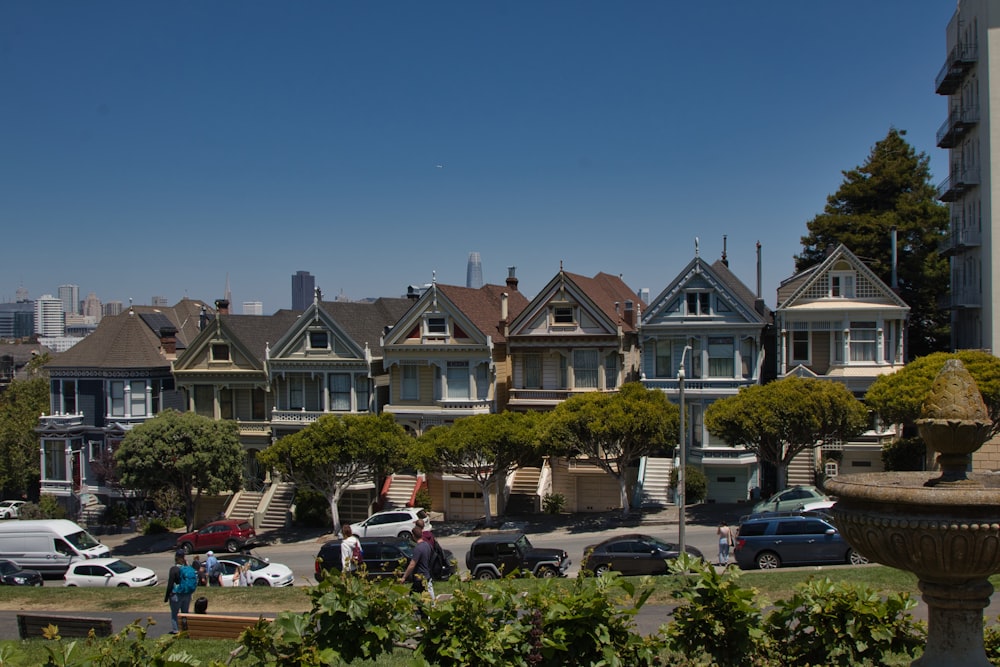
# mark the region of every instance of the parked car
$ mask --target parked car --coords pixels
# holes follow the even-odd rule
[[[668,574],[668,561],[677,558],[680,553],[679,545],[670,543],[649,535],[639,534],[627,534],[613,537],[585,548],[581,568],[599,575],[610,570],[626,575]],[[690,545],[686,545],[685,551],[692,556],[703,559],[702,551]]]
[[[833,564],[837,563],[858,564],[868,563],[867,559],[852,548],[843,538],[832,522],[818,515],[791,514],[783,516],[768,516],[750,519],[740,524],[734,554],[737,563],[744,570],[757,568],[764,569],[778,568],[784,565]]]
[[[394,538],[360,538],[363,555],[363,568],[367,578],[374,579],[392,576],[397,576],[403,572],[412,556],[414,543],[405,538],[392,537]],[[315,572],[317,579],[323,577],[328,570],[342,571],[341,549],[341,540],[333,540],[324,543],[316,557]],[[440,580],[446,580],[457,571],[457,561],[450,550],[442,548],[446,561],[434,578]]]
[[[363,521],[351,525],[352,533],[359,537],[390,537],[409,538],[417,519],[424,521],[424,530],[432,530],[431,524],[426,511],[421,508],[402,508],[384,511],[373,514]]]
[[[157,576],[153,570],[135,565],[125,560],[117,558],[99,558],[71,563],[65,575],[65,586],[70,587],[136,587],[155,586],[157,582]]]
[[[205,552],[211,550],[222,550],[232,554],[259,544],[255,531],[249,522],[231,519],[212,521],[199,530],[181,535],[176,542],[176,548],[184,550],[188,554],[195,552]]]
[[[9,560],[0,560],[0,585],[37,586],[43,586],[44,582],[41,573],[35,570],[23,569],[13,562]]]
[[[265,559],[248,554],[217,555],[221,569],[221,582],[223,587],[232,587],[237,585],[234,578],[237,568],[248,562],[250,563],[249,574],[251,585],[258,586],[284,587],[294,585],[294,575],[291,569],[285,565],[277,563],[272,563]]]
[[[814,486],[799,485],[791,487],[773,495],[768,499],[755,504],[752,511],[752,516],[766,512],[794,511],[801,510],[805,504],[817,501],[830,501],[830,498]]]
[[[27,501],[19,500],[5,500],[0,502],[0,519],[11,519],[18,518],[20,507],[24,505]]]
[[[466,564],[473,578],[482,579],[496,579],[516,572],[542,577],[564,576],[571,562],[565,550],[553,548],[534,548],[524,532],[505,532],[483,535],[477,538],[472,544],[466,555]]]

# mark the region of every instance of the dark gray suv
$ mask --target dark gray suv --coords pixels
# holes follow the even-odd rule
[[[740,524],[734,554],[738,565],[743,569],[770,569],[788,565],[825,564],[863,564],[869,562],[848,544],[830,521],[819,516],[803,514],[788,514],[767,516],[749,519]]]

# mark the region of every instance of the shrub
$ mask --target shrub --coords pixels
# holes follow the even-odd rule
[[[696,503],[704,500],[707,496],[707,479],[703,472],[697,467],[689,465],[685,467],[685,503]],[[671,471],[670,481],[672,486],[676,488],[678,480],[678,472],[676,468]]]
[[[413,503],[413,507],[420,507],[427,511],[428,513],[432,511],[432,501],[430,493],[427,487],[425,486],[419,489],[415,495]]]
[[[925,469],[926,453],[926,445],[920,437],[907,437],[895,441],[883,446],[881,456],[884,468],[888,471],[920,471]]]
[[[56,497],[48,494],[42,494],[38,503],[27,503],[21,506],[19,510],[19,518],[24,519],[62,519],[67,518],[67,514],[66,510],[59,502]]]
[[[562,512],[566,504],[566,499],[564,495],[560,493],[551,493],[545,495],[542,500],[542,508],[545,513],[555,515]]]
[[[166,533],[171,531],[166,522],[163,518],[154,518],[145,522],[145,526],[143,528],[143,535],[153,535]]]
[[[296,523],[303,526],[328,527],[332,525],[329,503],[323,495],[314,491],[303,489],[297,489],[295,496],[295,502],[294,519]]]

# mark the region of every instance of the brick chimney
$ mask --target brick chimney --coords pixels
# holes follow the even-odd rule
[[[635,312],[634,303],[631,299],[624,302],[624,314],[623,318],[625,323],[631,327],[635,328]]]
[[[166,355],[176,355],[176,337],[177,329],[172,326],[162,326],[159,331],[160,341],[162,352]]]
[[[228,315],[230,302],[225,299],[220,299],[215,301],[216,310],[218,315]]]
[[[516,267],[512,266],[508,268],[508,276],[506,282],[507,287],[513,291],[517,291],[518,287],[518,280],[515,275]]]

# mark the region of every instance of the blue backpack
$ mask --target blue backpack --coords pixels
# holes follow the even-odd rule
[[[180,567],[178,581],[174,587],[174,592],[178,594],[191,594],[197,590],[198,580],[196,569],[188,565],[184,565]]]

